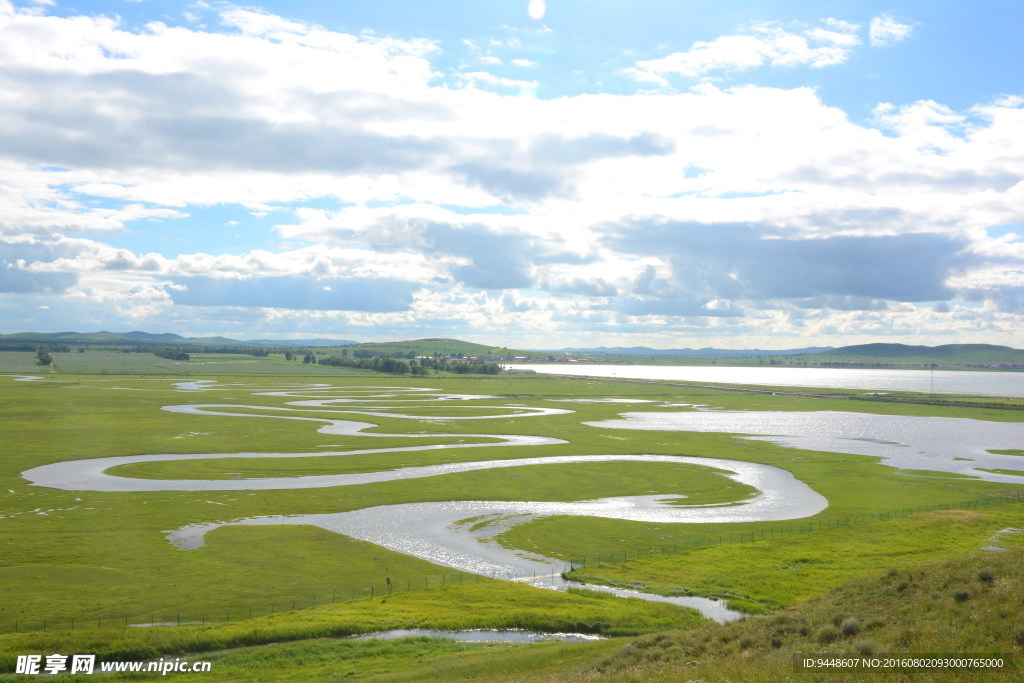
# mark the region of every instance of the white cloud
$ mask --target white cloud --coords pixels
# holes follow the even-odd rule
[[[806,66],[818,68],[840,64],[847,60],[852,49],[862,42],[856,34],[857,25],[834,20],[823,20],[823,25],[792,31],[778,23],[772,22],[755,24],[742,34],[722,36],[711,41],[696,41],[688,51],[676,52],[661,58],[641,61],[625,71],[638,80],[665,84],[666,74],[692,78],[702,77],[717,72],[745,71],[762,65],[787,67]]]
[[[474,87],[486,87],[510,90],[525,91],[535,90],[539,84],[537,81],[528,81],[506,78],[497,76],[488,72],[475,71],[471,72],[456,74],[455,78],[467,85]]]
[[[870,43],[874,48],[902,41],[910,36],[914,28],[913,24],[901,22],[889,15],[882,15],[871,19],[869,26],[869,37]]]
[[[934,100],[878,105],[871,126],[852,120],[810,88],[718,87],[706,83],[677,94],[586,94],[546,100],[526,96],[540,84],[479,71],[438,74],[431,61],[440,47],[431,41],[347,34],[250,10],[231,8],[221,14],[229,33],[158,25],[136,32],[108,19],[41,17],[6,12],[0,26],[0,126],[7,134],[0,148],[0,235],[9,240],[8,285],[30,296],[67,287],[67,295],[110,307],[140,323],[175,315],[174,290],[187,278],[299,278],[368,282],[399,278],[409,286],[389,301],[410,302],[402,311],[292,311],[272,306],[254,318],[413,329],[419,319],[450,319],[509,334],[554,334],[563,328],[625,340],[630,319],[660,340],[685,323],[696,341],[702,328],[737,335],[745,324],[788,339],[833,327],[855,335],[857,323],[940,325],[939,313],[888,306],[888,310],[846,311],[802,308],[810,297],[775,297],[768,311],[725,289],[752,287],[741,262],[718,274],[690,265],[694,291],[685,293],[677,257],[643,250],[644,232],[622,226],[684,223],[702,226],[709,243],[730,224],[750,224],[765,238],[793,241],[904,236],[915,244],[964,244],[968,258],[947,276],[946,286],[997,299],[1024,268],[1020,242],[987,238],[985,226],[1024,222],[1024,98],[1008,97],[960,111]],[[857,25],[831,18],[806,26],[762,24],[635,67],[634,77],[666,83],[673,74],[698,78],[757,67],[822,67],[843,62],[861,43]],[[159,220],[169,225],[217,205],[237,205],[274,221],[283,246],[167,256],[104,245],[105,235]],[[836,284],[832,307],[870,305],[875,298]],[[1004,330],[1015,320],[997,306],[983,314],[980,306],[969,310]],[[713,320],[686,317],[685,311],[724,316]]]

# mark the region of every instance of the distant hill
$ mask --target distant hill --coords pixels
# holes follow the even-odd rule
[[[510,350],[504,347],[485,345],[453,339],[436,338],[376,343],[361,343],[356,341],[326,338],[237,340],[224,337],[187,337],[172,333],[152,333],[137,331],[123,333],[100,331],[91,333],[69,332],[45,333],[29,332],[0,335],[0,350],[7,348],[50,345],[85,346],[153,346],[255,348],[318,348],[343,347],[354,350],[386,355],[411,354],[419,356],[438,354],[448,356],[522,355],[528,352]]]
[[[244,343],[248,345],[262,346],[309,348],[340,346],[347,346],[359,344],[360,342],[352,340],[346,340],[326,338],[305,338],[303,339],[291,339],[269,340],[265,339],[255,340],[246,340]]]
[[[562,353],[605,355],[677,356],[682,357],[707,358],[751,357],[771,357],[802,354],[811,354],[831,350],[833,347],[812,347],[784,350],[738,349],[722,349],[706,347],[699,349],[684,348],[680,349],[657,349],[646,347],[601,347],[592,348],[565,348],[553,352]]]
[[[187,338],[173,333],[164,333],[156,334],[138,331],[119,333],[104,331],[89,333],[70,332],[40,333],[30,332],[0,335],[0,346],[15,343],[55,344],[100,345],[181,345],[185,344],[220,345],[241,345],[242,342],[222,337]]]
[[[412,354],[418,356],[427,356],[437,354],[448,356],[522,355],[528,352],[512,350],[504,347],[485,345],[453,339],[441,338],[425,338],[416,340],[374,343],[362,343],[347,347],[351,352],[364,351],[385,354]]]
[[[984,344],[951,344],[932,347],[885,343],[874,343],[841,347],[813,355],[815,360],[841,359],[845,360],[858,359],[883,360],[924,363],[950,363],[968,365],[991,365],[1000,364],[1015,365],[1024,364],[1024,350],[1004,346]]]
[[[88,346],[104,345],[121,346],[197,346],[250,348],[255,347],[270,348],[299,347],[303,348],[358,344],[354,341],[321,338],[315,339],[264,340],[237,340],[219,336],[205,337],[187,337],[173,333],[152,333],[137,331],[122,333],[100,331],[92,333],[69,332],[47,333],[28,332],[0,335],[0,347],[24,344],[40,345],[53,344]]]

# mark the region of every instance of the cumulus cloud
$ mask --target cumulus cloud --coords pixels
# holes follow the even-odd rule
[[[816,296],[829,297],[829,307],[849,307],[850,303],[874,299],[897,301],[931,301],[948,299],[953,293],[945,282],[950,275],[970,264],[971,256],[964,254],[967,242],[936,234],[794,239],[766,238],[763,230],[751,224],[704,225],[688,223],[641,223],[616,230],[609,245],[626,253],[661,254],[672,267],[671,286],[656,298],[665,300],[680,293],[702,302],[712,299],[734,300],[805,299]],[[646,270],[638,283],[645,292],[651,292],[651,271]]]
[[[915,324],[933,326],[974,317],[1000,331],[1019,326],[1020,243],[987,235],[987,226],[1024,223],[1024,99],[1014,95],[956,108],[935,98],[879,103],[867,122],[830,104],[812,87],[715,86],[712,78],[764,69],[824,68],[848,62],[856,49],[906,40],[914,25],[879,16],[866,28],[835,18],[807,24],[764,22],[632,66],[632,78],[665,84],[675,77],[702,81],[685,92],[614,94],[605,89],[542,100],[534,95],[548,77],[542,65],[526,59],[530,34],[469,44],[470,61],[444,67],[445,44],[431,40],[348,33],[241,7],[202,8],[202,22],[134,28],[104,16],[64,17],[19,10],[0,0],[0,265],[5,304],[64,294],[89,311],[112,310],[122,319],[183,321],[206,314],[229,325],[353,325],[365,330],[441,330],[445,319],[499,333],[551,335],[564,325],[616,334],[667,334],[664,330],[766,330],[793,335]],[[191,253],[161,254],[152,226],[171,237],[178,221],[199,232],[208,216],[211,244]],[[901,308],[902,304],[948,301],[951,312]],[[225,247],[236,231],[247,239]]]
[[[890,15],[881,15],[871,19],[869,26],[869,38],[872,46],[878,47],[901,41],[909,37],[913,30],[913,24],[901,22]]]

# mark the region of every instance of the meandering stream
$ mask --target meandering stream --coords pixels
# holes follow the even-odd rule
[[[498,397],[440,393],[427,388],[339,387],[296,384],[250,394],[290,398],[282,408],[226,402],[164,406],[165,411],[188,414],[320,422],[320,434],[418,439],[486,438],[486,443],[416,444],[400,447],[305,453],[259,453],[157,454],[112,457],[55,463],[25,471],[22,475],[33,485],[81,491],[200,491],[292,489],[348,486],[490,469],[597,462],[651,462],[717,468],[724,476],[755,488],[759,493],[749,499],[721,505],[684,505],[673,495],[613,497],[581,501],[451,501],[396,504],[328,514],[267,516],[190,525],[168,532],[168,541],[185,550],[202,546],[205,533],[218,527],[240,525],[312,525],[463,571],[558,588],[569,586],[560,576],[566,565],[561,561],[500,546],[492,539],[510,525],[549,515],[592,516],[657,523],[716,523],[797,519],[814,515],[827,507],[827,500],[785,470],[760,464],[703,457],[639,454],[626,455],[606,454],[536,457],[454,463],[352,474],[224,480],[158,480],[114,476],[106,472],[112,467],[141,462],[227,458],[303,458],[460,448],[537,446],[568,443],[553,437],[475,433],[387,434],[366,431],[372,423],[326,416],[339,414],[397,418],[426,422],[542,417],[575,412],[569,409],[479,404]],[[965,430],[964,425],[978,421],[940,418],[909,418],[847,413],[740,413],[732,411],[691,410],[654,413],[623,413],[623,419],[589,423],[595,428],[713,431],[756,435],[791,447],[878,455],[902,467],[936,470],[956,462],[958,470],[971,469],[956,458],[968,450],[972,460],[1005,468],[1014,456],[986,456],[985,448],[1009,448],[1024,442],[1024,426],[1017,423],[983,423],[984,430]],[[667,598],[591,586],[597,589],[694,606],[713,619],[726,620],[738,616],[717,602],[699,598]],[[181,392],[248,391],[252,388],[203,380],[176,384]],[[447,413],[464,408],[489,414],[431,416],[414,413],[432,404],[443,405]],[[602,400],[638,404],[650,401],[610,398]],[[1001,480],[1012,478],[971,470],[977,474]],[[942,430],[954,430],[958,437],[952,440]],[[940,446],[947,449],[937,458],[933,452]],[[840,428],[861,421],[861,427]]]

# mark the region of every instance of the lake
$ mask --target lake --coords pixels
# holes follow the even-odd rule
[[[1024,372],[949,371],[825,368],[684,366],[596,364],[508,364],[509,368],[533,370],[542,373],[583,376],[757,385],[787,387],[834,388],[951,393],[965,393],[998,396],[1024,397]]]

